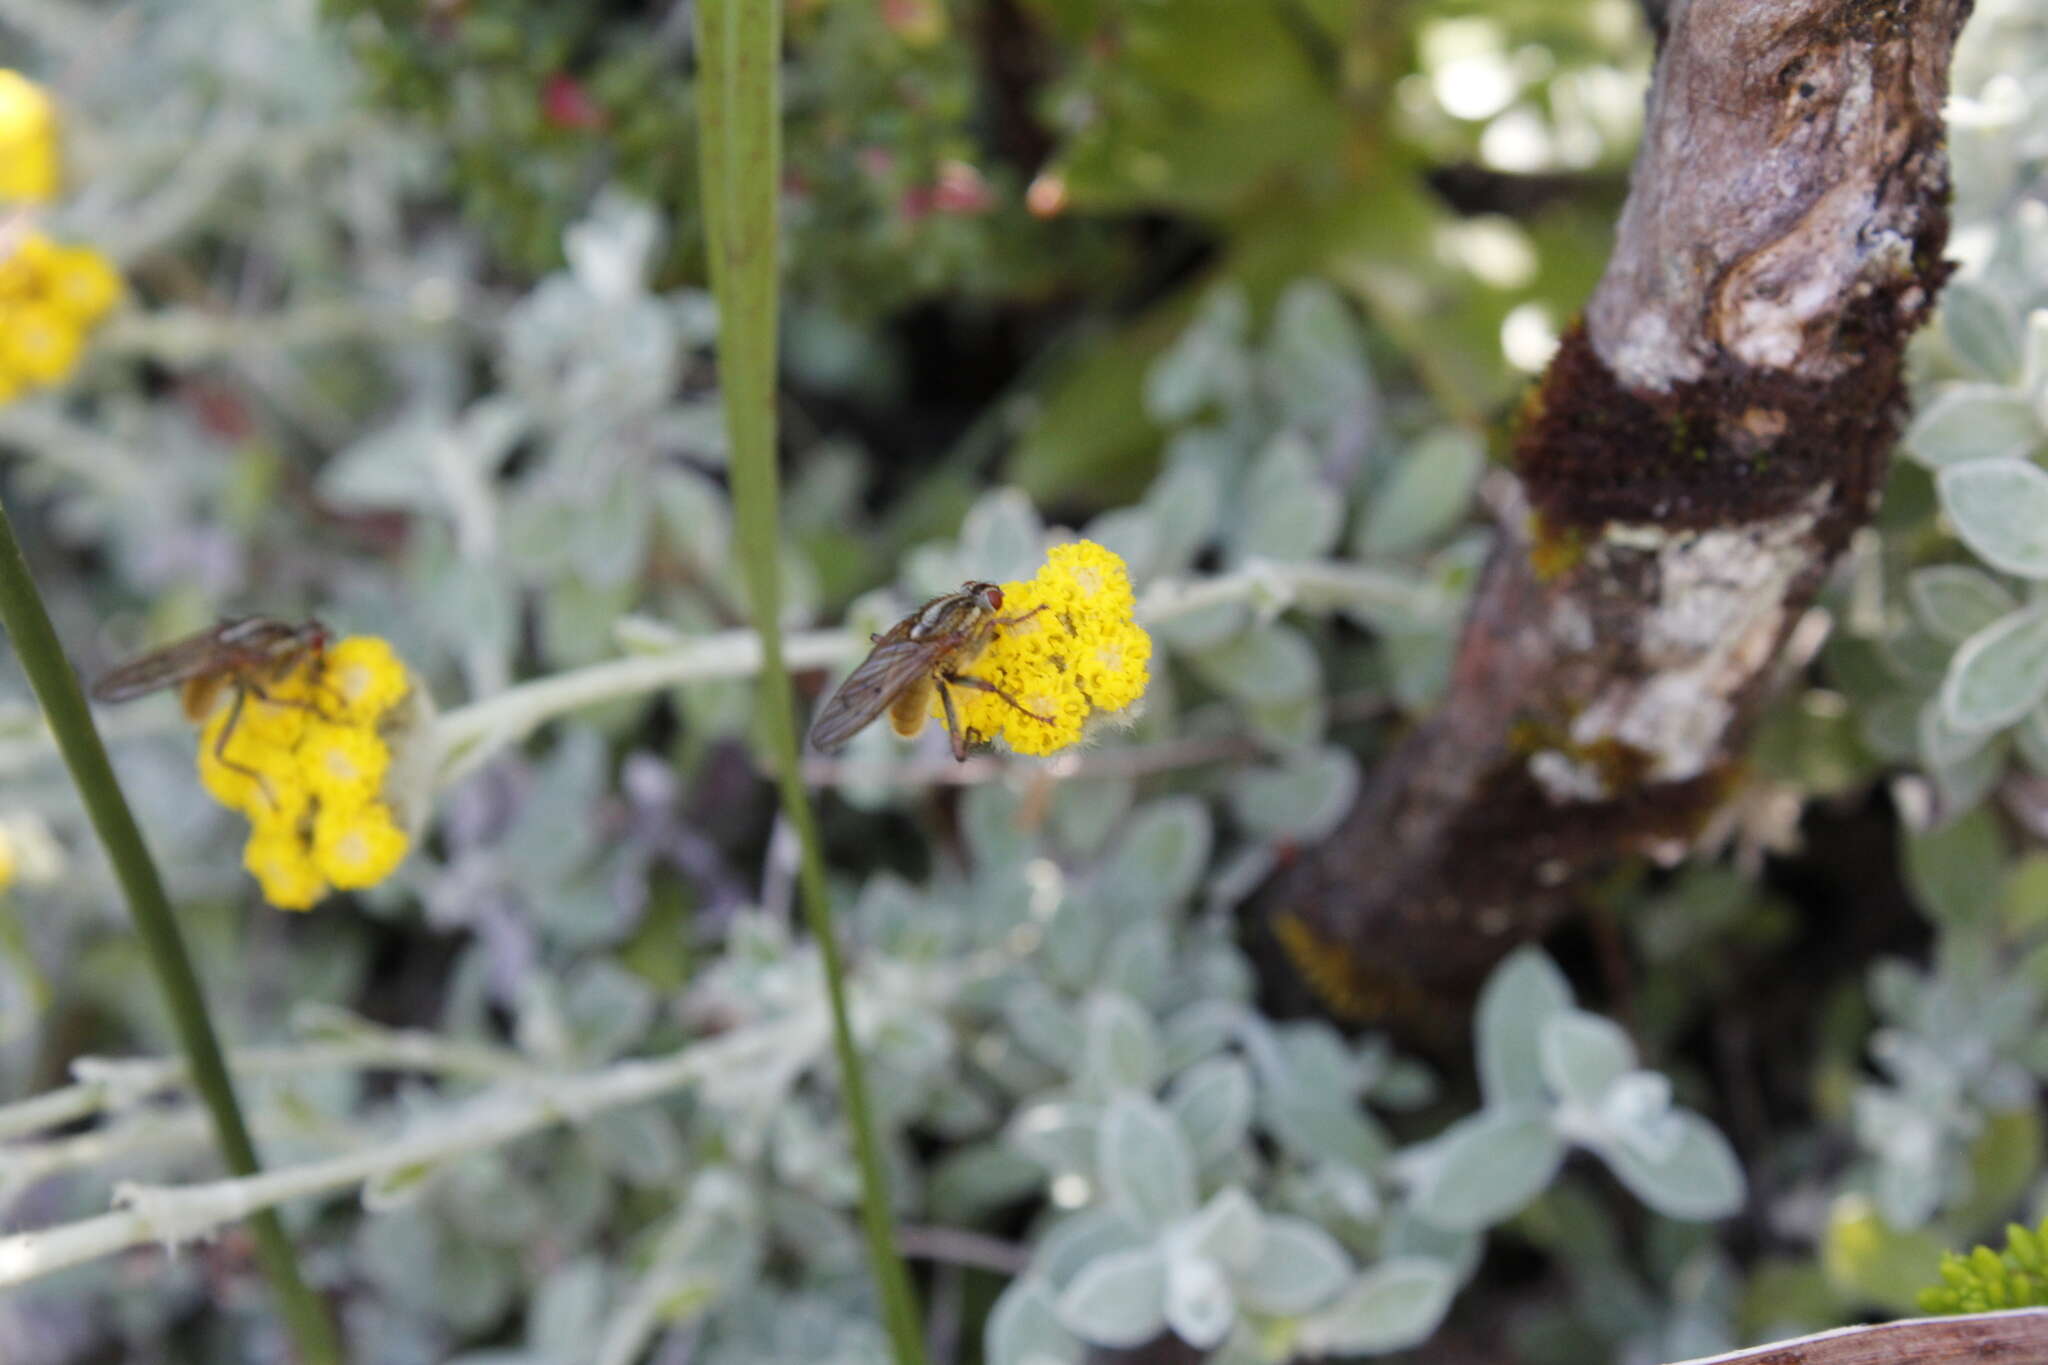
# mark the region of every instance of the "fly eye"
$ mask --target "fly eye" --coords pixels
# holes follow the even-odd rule
[[[984,597],[991,610],[1001,610],[1003,606],[1004,596],[1000,588],[994,586],[990,586],[984,589]]]

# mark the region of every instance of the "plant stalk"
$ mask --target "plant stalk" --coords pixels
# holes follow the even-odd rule
[[[126,898],[140,940],[160,985],[194,1083],[211,1115],[223,1161],[234,1176],[254,1176],[260,1167],[213,1029],[200,985],[156,869],[116,779],[82,693],[67,660],[4,508],[0,505],[0,615]],[[324,1306],[302,1279],[293,1249],[273,1211],[263,1210],[249,1217],[259,1265],[273,1288],[284,1323],[305,1365],[341,1365],[340,1346]]]
[[[700,75],[697,83],[702,189],[713,287],[719,310],[718,353],[741,563],[762,648],[761,713],[769,757],[777,771],[782,807],[800,842],[800,897],[823,962],[842,1091],[861,1176],[863,1227],[896,1365],[924,1365],[923,1334],[909,1279],[898,1251],[881,1151],[847,1008],[844,970],[831,918],[821,845],[798,760],[792,687],[784,667],[780,621],[778,480],[775,411],[780,169],[778,82],[781,4],[756,0],[700,0],[695,12]]]

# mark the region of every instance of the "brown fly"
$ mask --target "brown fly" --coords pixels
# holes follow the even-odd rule
[[[917,735],[926,723],[934,690],[941,701],[955,758],[965,761],[969,738],[960,725],[950,689],[960,687],[992,693],[1026,716],[1051,724],[991,682],[964,673],[1001,629],[1023,623],[1044,607],[1017,617],[1002,617],[1003,593],[995,584],[971,580],[956,592],[931,599],[886,632],[872,637],[874,648],[818,712],[810,731],[810,743],[821,752],[834,752],[886,711],[897,734],[907,738]]]
[[[179,688],[182,709],[191,723],[201,724],[214,710],[223,688],[233,689],[232,708],[215,742],[214,753],[222,765],[261,781],[259,774],[226,758],[226,749],[249,695],[270,703],[269,688],[282,682],[300,667],[319,658],[329,639],[327,628],[315,619],[296,624],[265,617],[233,618],[160,647],[115,668],[95,681],[90,692],[97,702],[119,703],[172,687]]]

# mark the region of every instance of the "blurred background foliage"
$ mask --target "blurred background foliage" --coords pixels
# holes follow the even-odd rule
[[[1159,647],[1144,715],[1076,757],[953,765],[935,731],[907,749],[879,728],[812,766],[918,1279],[946,1359],[1042,1365],[1171,1327],[1235,1362],[1409,1349],[1545,1362],[1668,1360],[1914,1306],[1946,1250],[2047,1211],[2039,1099],[2048,961],[2048,677],[2023,508],[2048,421],[2048,22],[2029,0],[1980,0],[1956,68],[1957,283],[1914,355],[1917,414],[1885,508],[1801,633],[1742,788],[1691,865],[1617,878],[1582,925],[1503,966],[1481,1002],[1471,1053],[1424,1058],[1309,1016],[1237,946],[1235,911],[1271,867],[1334,828],[1378,751],[1440,695],[1459,607],[1488,541],[1474,501],[1515,400],[1602,268],[1639,126],[1651,41],[1635,5],[1527,0],[794,0],[787,6],[784,403],[787,624],[867,633],[964,578],[1028,576],[1047,541],[1081,532],[1125,557]],[[0,479],[74,657],[85,671],[231,610],[308,614],[391,638],[444,710],[615,657],[694,647],[741,625],[696,180],[688,7],[632,4],[0,0],[0,61],[45,83],[60,109],[66,185],[40,222],[118,263],[128,290],[66,384],[0,405]],[[751,683],[730,673],[553,717],[454,775],[418,850],[390,883],[289,918],[254,902],[230,816],[195,799],[190,737],[166,701],[104,717],[232,1042],[285,1050],[247,1089],[272,1164],[373,1146],[503,1079],[577,1075],[726,1038],[760,1047],[750,1063],[653,1104],[618,1110],[285,1211],[364,1361],[870,1361],[884,1358],[852,1222],[854,1178],[816,1012],[816,959],[790,925],[794,848],[759,774]],[[12,669],[0,676],[0,1100],[62,1086],[80,1057],[166,1052],[168,1034],[67,786]],[[281,1358],[241,1240],[232,1234],[173,1256],[140,1249],[0,1296],[0,1356],[13,1363]],[[116,1182],[204,1179],[214,1168],[175,1088],[0,1148],[0,1232],[103,1212]],[[408,1062],[391,1029],[457,1050],[447,1066]],[[290,1063],[341,1043],[384,1061],[329,1069]]]

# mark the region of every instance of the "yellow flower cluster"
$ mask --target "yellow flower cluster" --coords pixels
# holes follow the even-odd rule
[[[409,840],[383,792],[391,762],[390,729],[404,717],[411,686],[405,667],[384,639],[359,635],[341,640],[264,690],[268,700],[245,693],[238,711],[228,688],[202,725],[198,762],[200,780],[214,799],[248,817],[252,826],[243,861],[271,904],[281,909],[306,909],[334,889],[363,889],[387,877],[408,852]]]
[[[1033,580],[1004,583],[1001,616],[1018,624],[1003,627],[966,672],[1001,689],[1040,720],[1023,714],[1001,696],[971,688],[952,688],[962,727],[983,741],[1002,735],[1016,753],[1048,754],[1079,742],[1092,714],[1122,710],[1137,700],[1146,689],[1152,646],[1149,636],[1134,620],[1135,601],[1126,566],[1118,555],[1094,542],[1080,541],[1054,547]]]
[[[118,302],[122,293],[121,277],[102,255],[89,247],[60,245],[32,232],[9,247],[6,229],[0,228],[0,311],[0,405],[27,389],[61,382],[76,366],[85,334]]]
[[[54,197],[59,187],[59,164],[54,107],[45,90],[16,71],[0,67],[0,203],[42,203]]]

